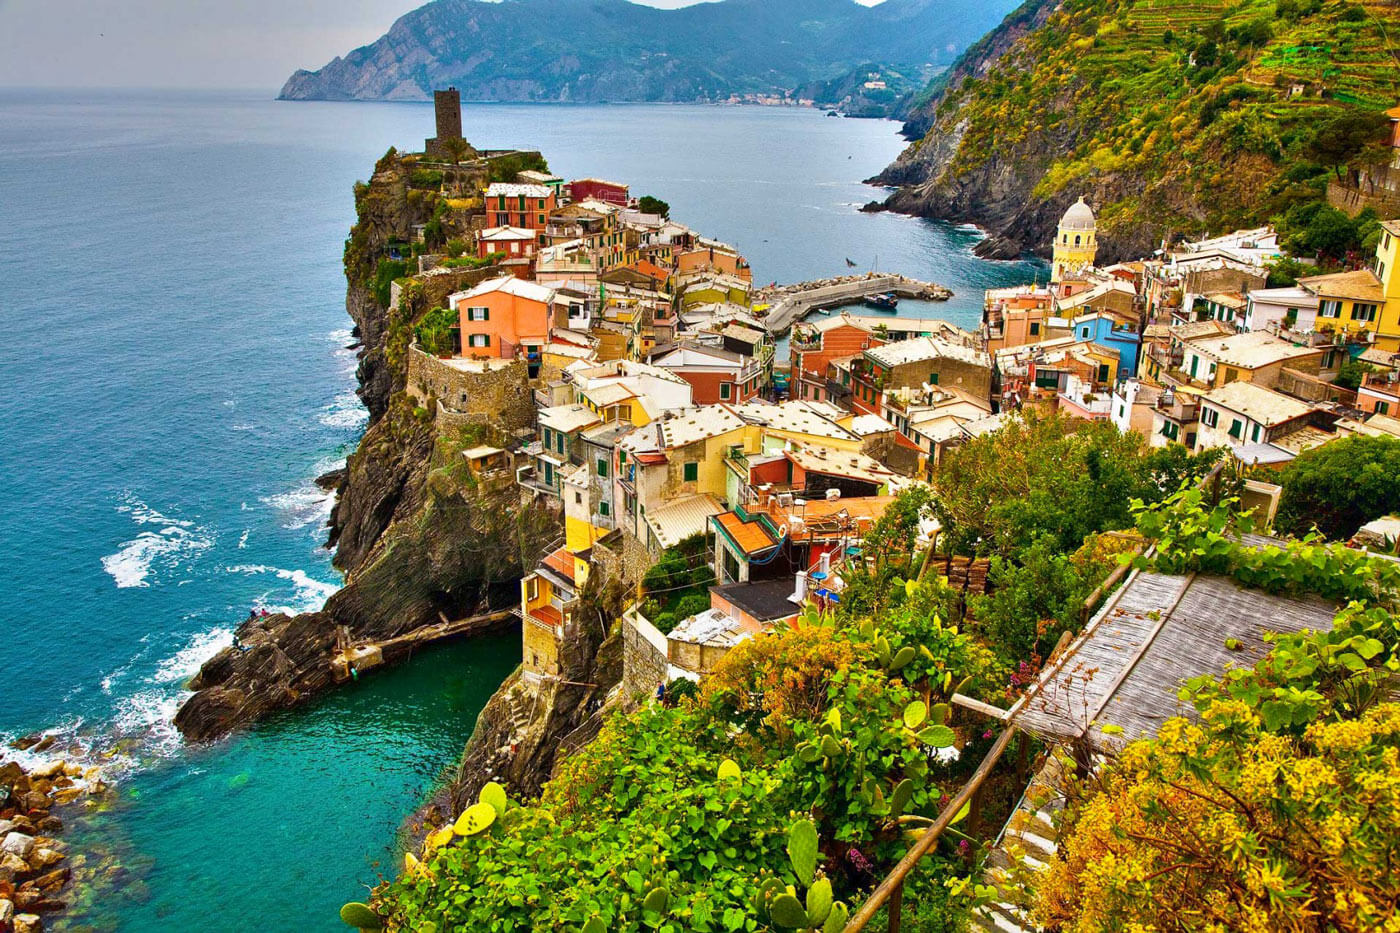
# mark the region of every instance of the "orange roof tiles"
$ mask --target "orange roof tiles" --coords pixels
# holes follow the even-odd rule
[[[541,562],[545,567],[559,574],[569,580],[574,582],[574,562],[573,555],[565,548],[561,547],[544,558]]]
[[[548,627],[557,628],[561,626],[563,621],[561,612],[551,605],[547,604],[530,609],[530,615],[533,620]]]
[[[769,531],[759,521],[744,521],[733,510],[714,516],[715,520],[734,543],[748,556],[773,547],[777,542]]]

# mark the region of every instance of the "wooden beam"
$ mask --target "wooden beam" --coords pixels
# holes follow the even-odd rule
[[[1001,721],[1005,721],[1010,711],[961,694],[956,692],[951,698],[951,703],[982,714]]]

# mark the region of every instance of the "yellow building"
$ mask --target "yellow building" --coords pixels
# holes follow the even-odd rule
[[[1375,273],[1381,284],[1383,303],[1376,327],[1376,346],[1391,353],[1400,352],[1400,219],[1382,223],[1381,238],[1377,251]]]
[[[1053,245],[1051,284],[1057,284],[1068,274],[1093,265],[1096,257],[1096,217],[1082,196],[1061,218]]]
[[[1316,332],[1352,335],[1368,332],[1379,334],[1385,296],[1383,283],[1371,269],[1362,269],[1353,271],[1298,279],[1298,285],[1318,298],[1319,303],[1313,328]],[[1378,336],[1377,344],[1385,347]]]

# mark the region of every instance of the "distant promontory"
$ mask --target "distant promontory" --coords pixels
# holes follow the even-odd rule
[[[666,11],[621,0],[435,0],[399,18],[383,37],[314,71],[298,70],[286,82],[279,97],[289,100],[426,100],[434,88],[456,86],[465,100],[529,102],[663,101],[668,102],[797,99],[796,90],[838,80],[872,64],[909,68],[945,64],[997,23],[1011,5],[1010,0],[889,0],[870,8],[849,0],[723,0]]]

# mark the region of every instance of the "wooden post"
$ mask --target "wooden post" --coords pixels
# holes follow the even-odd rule
[[[1014,726],[1008,726],[988,753],[970,779],[945,807],[935,822],[922,833],[918,840],[866,901],[845,928],[844,933],[859,933],[902,885],[905,878],[915,866],[935,845],[942,833],[989,775],[1017,730]]]
[[[888,914],[889,918],[888,927],[888,933],[899,933],[902,919],[903,882],[901,881],[892,894],[889,903]]]

